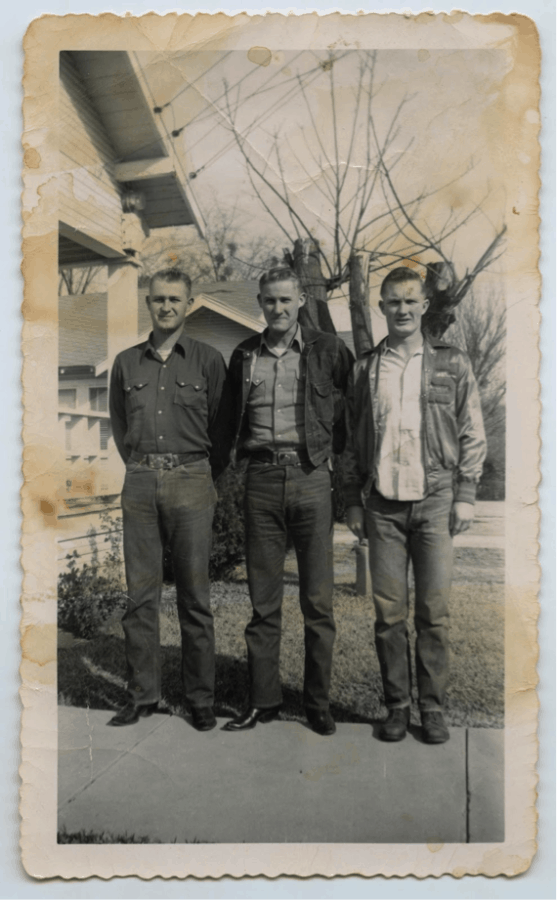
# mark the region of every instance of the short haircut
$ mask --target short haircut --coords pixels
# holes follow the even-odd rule
[[[380,293],[382,299],[384,299],[386,291],[389,286],[411,281],[415,281],[419,282],[425,297],[425,285],[422,277],[417,271],[405,266],[399,266],[388,273],[381,284]]]
[[[259,281],[259,291],[262,292],[266,285],[286,281],[290,281],[295,283],[302,293],[302,285],[299,277],[294,270],[287,266],[283,265],[283,266],[274,267],[264,272]]]
[[[182,282],[186,287],[189,295],[191,292],[191,277],[177,268],[166,268],[168,269],[161,270],[152,275],[149,281],[149,294],[151,293],[152,287],[155,280],[158,280],[169,283],[173,283]]]

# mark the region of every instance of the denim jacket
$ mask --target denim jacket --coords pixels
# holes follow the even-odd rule
[[[334,453],[341,453],[345,445],[344,397],[353,360],[352,354],[343,341],[334,335],[302,327],[303,350],[302,363],[306,371],[305,418],[306,447],[311,463],[315,466],[320,465]],[[259,352],[261,338],[258,334],[241,343],[233,352],[229,366],[229,380],[235,403],[236,421],[233,458],[238,461],[247,454],[242,448],[247,435],[248,425],[246,409],[251,385],[254,358]]]
[[[486,452],[486,444],[479,393],[469,358],[464,352],[443,342],[426,338],[424,344],[421,393],[423,454],[428,493],[456,479],[456,500],[474,504],[477,484],[481,475]],[[350,376],[346,398],[347,442],[343,460],[343,475],[346,506],[363,506],[362,492],[369,487],[376,471],[377,435],[381,426],[377,414],[379,366],[386,339],[364,357],[357,361]]]

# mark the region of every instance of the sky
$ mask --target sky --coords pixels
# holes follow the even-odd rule
[[[136,54],[161,112],[166,130],[179,132],[175,139],[193,192],[203,213],[214,207],[234,209],[245,241],[264,233],[275,244],[279,255],[290,242],[273,219],[278,219],[292,241],[296,236],[286,208],[269,189],[262,187],[268,211],[263,208],[250,183],[246,163],[232,133],[232,120],[249,156],[279,190],[284,179],[293,208],[330,257],[334,216],[331,190],[336,152],[344,182],[345,223],[352,207],[351,200],[365,171],[374,172],[366,163],[366,138],[370,118],[362,101],[352,137],[359,67],[371,59],[370,51],[344,50],[271,52],[259,47],[249,51]],[[372,120],[378,140],[381,144],[401,103],[395,135],[384,159],[391,169],[397,193],[404,202],[426,192],[438,191],[423,203],[417,215],[420,229],[436,233],[451,215],[462,217],[476,206],[482,206],[466,226],[442,245],[461,275],[476,262],[502,225],[505,202],[502,137],[491,126],[508,57],[500,50],[399,50],[377,52],[373,80]],[[369,205],[369,217],[385,215],[359,239],[362,249],[376,249],[379,241],[395,231],[378,181]],[[376,304],[383,270],[371,278],[372,304]],[[399,236],[390,248],[401,252],[408,242]],[[438,257],[428,250],[418,258],[426,263]],[[352,140],[351,165],[345,166]],[[393,258],[380,260],[393,266]],[[335,104],[331,102],[333,84]]]

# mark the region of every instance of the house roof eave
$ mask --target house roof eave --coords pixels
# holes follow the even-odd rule
[[[246,327],[260,334],[264,329],[265,325],[259,318],[245,314],[234,309],[208,295],[200,294],[195,298],[188,314],[188,317],[202,308],[208,308],[220,315]],[[95,376],[99,376],[113,367],[114,358],[107,358],[95,366]],[[140,334],[136,343],[141,343],[147,340],[151,329],[149,329]]]

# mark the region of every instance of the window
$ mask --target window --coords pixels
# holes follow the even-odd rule
[[[108,451],[108,442],[111,435],[111,429],[110,420],[106,419],[100,419],[100,451]]]
[[[67,408],[76,409],[76,396],[77,392],[76,389],[59,389],[58,396],[59,406]]]
[[[90,408],[94,411],[98,411],[107,412],[108,389],[105,387],[100,388],[90,388],[89,391]]]
[[[72,448],[72,431],[74,423],[70,417],[65,420],[65,448],[66,452],[71,452]]]

